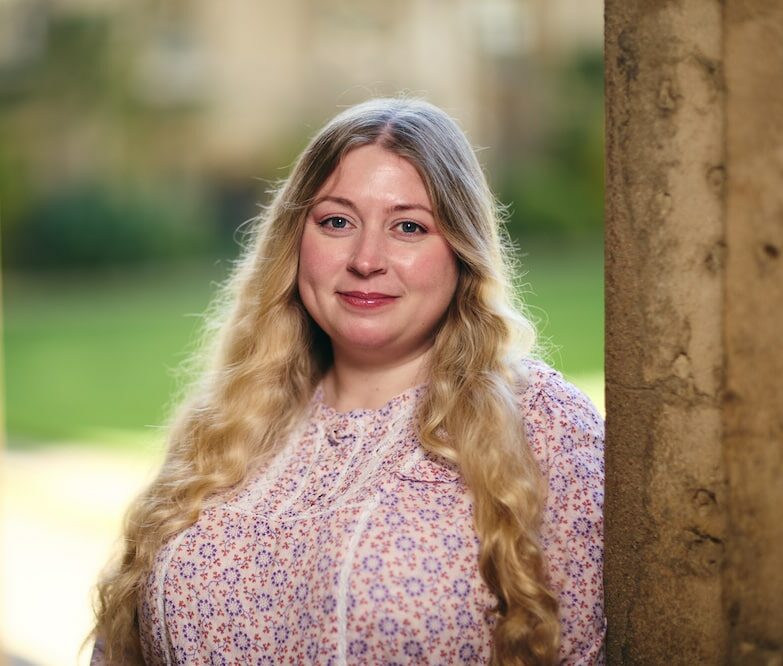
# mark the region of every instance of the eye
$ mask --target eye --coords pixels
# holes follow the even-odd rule
[[[349,222],[346,218],[339,216],[330,216],[319,222],[319,226],[327,228],[336,229],[343,229],[348,228]]]
[[[410,235],[418,233],[426,233],[426,229],[421,225],[415,222],[411,221],[403,221],[398,224],[398,228],[406,235]]]

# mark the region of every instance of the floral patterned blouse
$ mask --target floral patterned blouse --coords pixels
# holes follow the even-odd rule
[[[146,664],[483,664],[489,661],[493,624],[489,610],[497,603],[477,571],[478,539],[473,526],[471,497],[456,468],[423,452],[415,434],[412,417],[422,386],[398,395],[380,409],[339,413],[324,403],[321,389],[316,391],[308,420],[273,462],[230,500],[204,510],[198,521],[162,547],[139,596],[139,620],[143,652]],[[544,363],[529,361],[526,386],[520,393],[520,406],[531,447],[549,485],[541,540],[547,557],[552,586],[559,595],[562,631],[561,664],[603,664],[603,430],[602,420],[587,398]],[[97,649],[92,663],[102,660]]]

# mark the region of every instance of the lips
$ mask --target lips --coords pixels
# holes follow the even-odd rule
[[[397,296],[376,292],[342,291],[336,292],[343,302],[355,307],[362,308],[375,308],[384,306],[389,304],[396,300]]]

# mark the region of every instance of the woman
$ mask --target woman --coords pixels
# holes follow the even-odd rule
[[[421,101],[375,100],[340,113],[313,139],[259,221],[254,240],[234,272],[213,361],[172,423],[164,468],[128,514],[122,562],[100,583],[94,663],[482,663],[517,664],[592,663],[602,658],[602,422],[587,399],[544,364],[527,359],[535,334],[515,306],[494,200],[467,139],[441,110]]]

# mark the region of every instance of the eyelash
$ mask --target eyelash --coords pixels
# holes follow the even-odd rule
[[[345,229],[349,223],[346,217],[338,216],[338,215],[334,215],[326,218],[318,222],[319,227],[326,227],[328,226],[333,229]],[[345,226],[339,227],[335,227],[328,224],[334,220],[342,220],[346,223]]]
[[[334,215],[325,218],[317,223],[321,227],[328,227],[332,229],[339,230],[345,229],[350,223],[344,216]],[[427,230],[424,226],[411,220],[403,220],[394,226],[400,228],[404,225],[413,225],[414,229],[409,232],[407,231],[403,231],[404,236],[405,235],[427,234]],[[344,226],[335,227],[331,223],[335,220],[341,220],[345,222]]]

